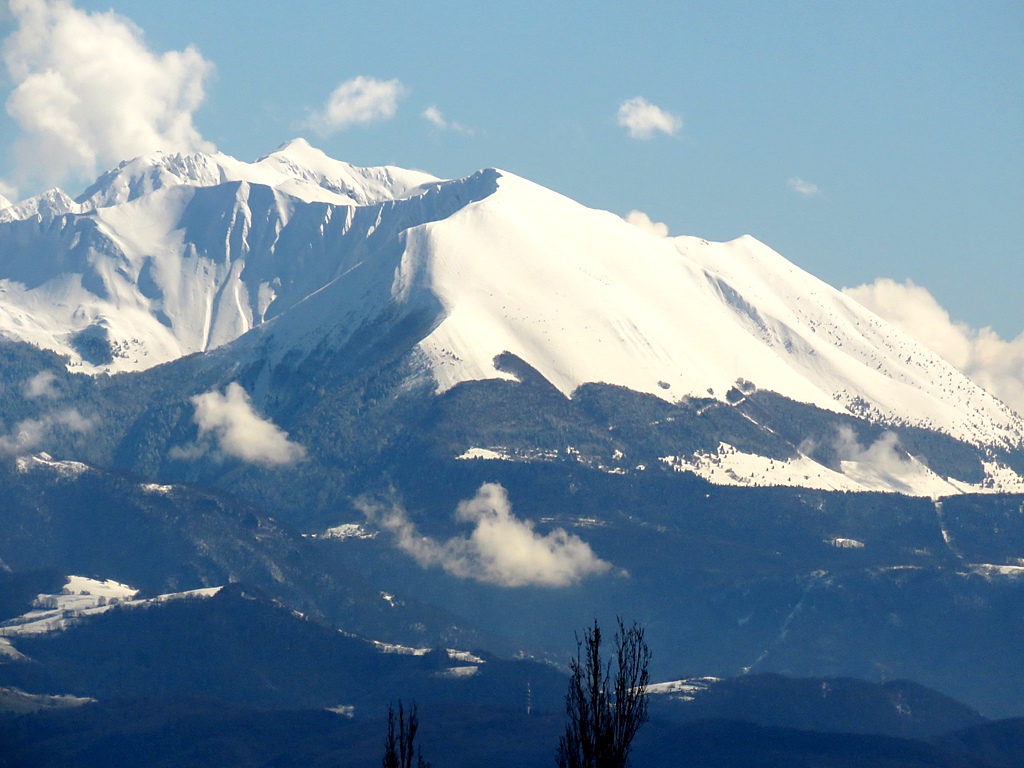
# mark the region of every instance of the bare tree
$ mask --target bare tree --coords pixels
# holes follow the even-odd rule
[[[406,720],[401,700],[399,700],[396,732],[396,719],[393,707],[389,704],[388,711],[388,726],[385,747],[385,751],[382,761],[382,768],[412,768],[415,756],[417,768],[430,768],[430,764],[424,761],[418,747],[415,746],[415,738],[418,728],[418,717],[415,702]]]
[[[596,620],[592,629],[587,629],[582,642],[577,636],[577,655],[570,663],[571,676],[566,699],[567,724],[559,743],[556,759],[559,768],[623,768],[627,765],[632,741],[639,728],[647,719],[647,692],[650,651],[645,641],[643,628],[635,623],[627,629],[619,618],[618,629],[614,639],[614,656],[604,663],[601,656],[601,630]]]

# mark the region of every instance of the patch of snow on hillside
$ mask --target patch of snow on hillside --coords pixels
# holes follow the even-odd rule
[[[77,478],[89,470],[89,466],[83,463],[69,460],[53,460],[51,456],[45,452],[32,456],[24,456],[16,458],[16,467],[18,472],[24,474],[34,470],[47,469],[54,472],[60,476],[69,479]]]
[[[6,637],[0,636],[0,658],[6,658],[13,661],[24,661],[28,659],[25,655],[16,650]]]
[[[434,674],[435,677],[450,679],[462,679],[474,676],[479,671],[479,667],[474,665],[451,667]]]
[[[652,683],[647,686],[647,693],[654,695],[663,695],[670,699],[685,701],[692,701],[698,696],[720,681],[720,678],[712,677],[696,677],[659,683]]]
[[[972,572],[984,576],[989,579],[1000,576],[1017,578],[1024,577],[1024,566],[984,564],[973,564],[968,567]]]
[[[504,460],[509,461],[514,459],[505,449],[496,449],[475,447],[471,447],[455,458],[459,460],[481,459],[486,460]]]
[[[319,534],[309,534],[308,538],[347,540],[345,539],[352,539],[369,540],[377,537],[378,532],[368,530],[363,526],[357,523],[347,523],[329,528]]]
[[[374,647],[381,653],[389,653],[402,655],[423,656],[430,652],[432,648],[418,648],[386,643],[378,641],[371,641]]]
[[[43,634],[63,630],[87,617],[98,615],[116,606],[141,607],[170,600],[192,597],[211,597],[219,591],[220,587],[205,588],[161,595],[146,599],[135,599],[139,590],[112,580],[102,581],[82,576],[69,576],[60,594],[39,594],[34,602],[34,609],[23,615],[0,624],[0,636],[13,637]]]
[[[858,540],[841,537],[837,537],[825,542],[836,548],[841,549],[861,549],[865,547],[864,543]]]
[[[868,461],[841,461],[842,472],[838,472],[817,462],[803,454],[785,461],[743,452],[725,443],[720,443],[717,453],[698,452],[689,457],[675,456],[660,457],[660,461],[676,471],[692,472],[714,484],[753,487],[779,486],[812,488],[831,491],[881,491],[936,498],[961,493],[959,489],[912,458],[899,464],[882,466]]]
[[[963,493],[1024,493],[1024,478],[1001,461],[982,461],[985,477],[982,482],[975,484],[968,483],[954,479],[949,479],[950,483]]]
[[[485,660],[466,651],[461,651],[454,649],[446,649],[446,652],[450,660],[456,661],[460,661],[471,664],[480,665],[484,664]]]
[[[678,472],[691,472],[714,484],[753,487],[781,486],[813,488],[832,491],[857,491],[863,489],[858,483],[802,454],[793,459],[781,460],[743,452],[726,443],[721,443],[715,453],[698,452],[689,457],[671,456],[660,457],[660,461]]]

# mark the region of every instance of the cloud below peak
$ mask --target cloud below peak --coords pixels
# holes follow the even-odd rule
[[[268,466],[282,466],[296,463],[306,458],[305,448],[288,439],[288,433],[257,413],[248,394],[236,381],[226,387],[224,394],[214,390],[192,397],[191,401],[195,407],[193,420],[199,429],[199,442],[190,446],[173,448],[170,457],[180,459],[195,459],[209,451],[212,440],[223,454],[246,462]]]
[[[598,558],[584,541],[558,527],[544,536],[536,532],[531,521],[518,519],[513,513],[506,490],[500,484],[486,483],[481,485],[474,497],[459,503],[455,514],[456,520],[475,526],[467,537],[455,537],[443,542],[422,535],[400,506],[394,505],[389,508],[363,500],[357,504],[366,517],[392,533],[399,548],[411,556],[423,567],[439,566],[454,576],[507,587],[537,586],[562,587],[573,585],[588,576],[608,572],[610,564]]]
[[[675,135],[682,127],[682,118],[665,111],[640,96],[636,96],[621,103],[617,115],[617,122],[619,126],[626,128],[629,136],[634,139],[647,140],[654,138],[656,134]]]

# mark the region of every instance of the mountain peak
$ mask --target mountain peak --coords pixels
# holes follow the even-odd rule
[[[471,379],[515,378],[493,362],[505,352],[518,357],[568,397],[584,384],[602,382],[676,402],[692,397],[726,399],[739,382],[817,407],[882,423],[902,423],[937,430],[974,444],[1021,445],[1024,428],[1019,418],[927,349],[749,235],[724,244],[693,237],[654,238],[608,211],[594,210],[514,174],[486,170],[454,182],[391,166],[362,168],[331,158],[302,139],[294,139],[252,164],[222,154],[148,155],[128,161],[99,179],[76,204],[57,190],[0,212],[0,222],[33,214],[66,216],[62,227],[39,232],[39,243],[26,245],[18,232],[0,230],[6,301],[0,305],[0,333],[69,354],[81,370],[114,372],[140,369],[226,344],[273,318],[265,338],[279,360],[309,354],[313,348],[340,350],[361,327],[385,331],[404,316],[417,316],[425,334],[413,344],[442,392]],[[93,355],[98,338],[109,340],[110,360]],[[245,188],[214,189],[232,181]]]

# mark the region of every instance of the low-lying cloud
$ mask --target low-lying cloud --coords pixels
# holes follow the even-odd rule
[[[632,210],[623,218],[629,223],[639,228],[656,237],[663,238],[667,237],[669,233],[669,228],[665,223],[652,221],[646,213],[638,210]]]
[[[628,135],[632,138],[642,140],[652,139],[658,133],[669,135],[675,135],[682,127],[682,118],[663,110],[640,96],[636,96],[621,103],[618,110],[617,117],[618,125],[627,129]]]
[[[392,119],[397,113],[398,101],[405,93],[405,88],[399,80],[393,79],[384,81],[364,76],[357,76],[342,83],[333,91],[322,109],[311,116],[307,126],[322,134],[327,135],[354,125],[365,125]]]
[[[58,432],[84,433],[90,431],[94,425],[92,420],[81,415],[77,409],[63,409],[18,422],[8,434],[0,434],[0,455],[9,456],[26,454],[42,447]]]
[[[158,54],[148,49],[141,30],[129,20],[112,11],[93,13],[76,8],[70,0],[7,0],[15,29],[2,43],[3,62],[12,90],[4,106],[21,131],[14,144],[15,183],[38,182],[57,184],[68,178],[93,178],[100,165],[111,165],[134,156],[158,150],[190,152],[214,150],[193,125],[193,116],[205,97],[204,84],[214,68],[194,47]]]
[[[454,514],[457,520],[475,526],[468,537],[455,537],[443,542],[421,535],[400,506],[388,508],[362,501],[358,505],[367,518],[393,534],[399,547],[424,567],[439,566],[452,575],[507,587],[537,586],[560,587],[574,585],[587,576],[608,572],[612,565],[597,557],[586,542],[560,528],[542,536],[535,531],[532,521],[515,518],[506,490],[500,484],[484,483],[472,499],[461,501]]]
[[[288,439],[288,433],[257,413],[248,394],[237,382],[231,382],[223,394],[214,390],[190,398],[196,410],[193,419],[199,429],[199,441],[194,445],[172,448],[171,458],[194,459],[208,452],[213,446],[223,454],[247,462],[267,466],[282,466],[296,463],[306,458],[305,448]]]
[[[840,460],[854,462],[867,467],[871,467],[881,472],[898,475],[911,466],[911,462],[899,448],[899,439],[895,433],[886,431],[875,441],[868,446],[861,445],[855,432],[851,427],[843,425],[838,431],[832,446]]]
[[[53,371],[44,370],[29,378],[23,385],[23,393],[26,399],[30,399],[49,398],[54,399],[60,397],[60,393],[55,385],[56,375]]]
[[[974,329],[964,323],[953,321],[928,290],[909,281],[901,284],[887,278],[880,278],[873,283],[842,291],[938,354],[980,386],[1020,413],[1024,414],[1024,333],[1010,341],[1003,340],[992,328]]]

